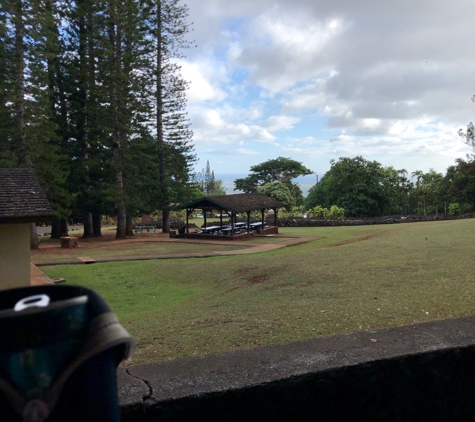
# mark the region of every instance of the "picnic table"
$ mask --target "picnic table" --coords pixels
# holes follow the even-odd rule
[[[250,225],[250,229],[252,230],[256,230],[256,231],[260,229],[262,226],[262,222],[258,222],[254,223],[251,223]]]
[[[220,230],[221,230],[221,226],[207,226],[209,227],[205,227],[201,228],[202,233],[211,234]]]
[[[140,233],[144,232],[143,231],[155,233],[156,229],[156,227],[154,226],[137,226],[135,227],[134,228],[134,232],[135,234]]]
[[[230,226],[224,226],[226,227],[222,227],[222,231],[223,235],[230,235],[232,230],[232,227]],[[235,227],[235,234],[238,230],[237,227],[236,229]]]

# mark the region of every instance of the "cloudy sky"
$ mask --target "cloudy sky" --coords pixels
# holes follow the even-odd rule
[[[195,149],[199,159],[197,170],[203,168],[208,160],[217,177],[226,179],[226,175],[247,174],[250,166],[278,156],[289,157],[301,162],[318,174],[324,174],[330,167],[330,159],[359,156],[409,171],[434,169],[443,172],[458,157],[464,157],[469,150],[457,135],[457,130],[475,119],[475,103],[470,102],[475,90],[475,29],[472,0],[297,0],[187,0],[196,48],[186,51],[187,58],[182,61],[182,75],[192,83],[188,95],[188,109],[194,132]]]

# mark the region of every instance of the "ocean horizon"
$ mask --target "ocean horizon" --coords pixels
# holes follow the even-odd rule
[[[324,175],[311,174],[313,175],[302,176],[295,179],[294,178],[294,182],[297,183],[302,191],[304,197],[308,196],[308,191],[316,184],[317,180],[321,180]],[[215,178],[223,181],[223,185],[226,189],[226,193],[229,194],[239,193],[239,191],[234,191],[234,181],[237,179],[246,177],[250,174],[215,174]]]

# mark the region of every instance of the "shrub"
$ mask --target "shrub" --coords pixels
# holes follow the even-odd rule
[[[456,203],[453,203],[449,205],[448,209],[448,213],[452,216],[459,215],[460,213],[460,204]]]
[[[335,205],[332,205],[328,211],[327,216],[327,218],[331,219],[335,219],[340,220],[343,218],[345,211],[344,209],[339,207]]]
[[[320,205],[317,206],[312,208],[307,211],[307,214],[309,218],[313,217],[320,218],[324,216],[324,214],[325,208],[324,208]]]

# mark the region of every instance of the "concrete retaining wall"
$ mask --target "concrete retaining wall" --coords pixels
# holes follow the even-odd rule
[[[270,420],[276,421],[316,420],[323,421],[475,421],[475,317],[462,318],[387,329],[320,338],[253,349],[133,367],[119,370],[119,391],[123,421],[244,421]]]

